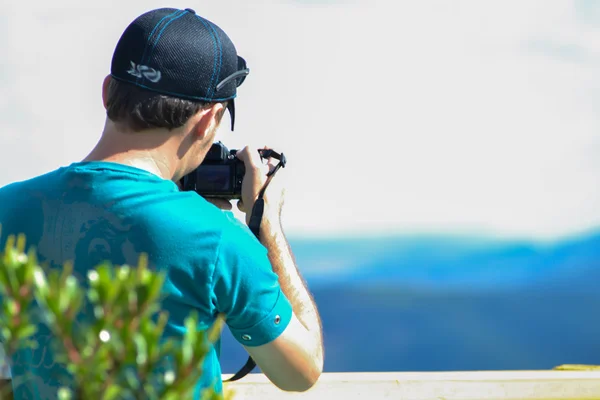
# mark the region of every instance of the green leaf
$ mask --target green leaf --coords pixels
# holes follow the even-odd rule
[[[198,314],[192,314],[185,321],[187,331],[182,340],[163,337],[169,314],[160,310],[165,274],[149,270],[147,255],[141,254],[137,267],[115,266],[105,261],[88,274],[86,290],[73,274],[73,263],[68,263],[62,268],[44,269],[38,265],[36,254],[32,247],[25,255],[25,236],[7,238],[5,250],[0,256],[0,291],[2,298],[0,309],[0,330],[6,349],[12,351],[21,347],[34,347],[38,344],[31,339],[37,328],[37,320],[45,321],[56,337],[52,344],[55,360],[64,363],[75,379],[73,392],[63,387],[60,392],[60,399],[68,399],[78,395],[87,398],[114,400],[129,394],[141,394],[149,400],[184,399],[189,397],[202,373],[201,362],[208,348],[204,332],[198,331]],[[171,381],[162,390],[166,397],[157,397],[155,392],[162,384],[163,376],[158,373],[168,366],[174,370]],[[208,335],[212,339],[218,337],[224,323],[218,319]],[[83,307],[94,311],[89,319],[78,321],[78,314]],[[99,337],[103,331],[110,333],[110,339],[104,341]],[[34,298],[38,304],[31,308]]]
[[[188,340],[184,340],[181,347],[181,353],[180,360],[181,366],[182,368],[190,364],[191,361],[193,357],[194,352],[194,348],[192,343]]]
[[[15,242],[15,238],[14,235],[9,235],[7,238],[5,245],[4,256],[7,256],[14,247]]]
[[[63,285],[62,290],[59,297],[59,312],[63,313],[71,306],[73,305],[73,301],[78,297],[78,292],[80,289],[77,281],[74,276],[66,276],[63,281],[61,276],[61,282]]]
[[[2,334],[3,342],[5,343],[9,341],[13,340],[12,332],[9,328],[5,327],[2,327],[1,332],[2,330]]]
[[[218,341],[221,336],[225,323],[225,315],[223,314],[219,314],[211,328],[208,330],[208,334],[207,334],[209,342],[214,344],[214,343]]]
[[[43,270],[43,269],[36,265],[33,272],[33,278],[36,290],[37,296],[44,298],[48,295],[48,281],[46,275]]]
[[[26,240],[25,235],[21,233],[22,234],[19,234],[17,238],[16,249],[19,253],[23,254],[25,250]]]
[[[148,296],[149,300],[154,302],[159,299],[160,293],[162,288],[164,284],[165,277],[164,273],[154,275],[148,284],[149,290]]]
[[[22,325],[17,328],[14,335],[16,339],[17,339],[21,340],[29,338],[35,334],[37,330],[37,327],[33,325]]]
[[[60,282],[61,286],[65,286],[66,283],[69,278],[73,278],[73,264],[70,262],[66,262],[68,263],[64,263],[60,277]]]
[[[137,365],[143,365],[147,363],[148,359],[148,345],[146,339],[143,335],[138,333],[134,335],[133,339],[136,346],[136,361]]]
[[[119,397],[123,392],[122,388],[118,385],[112,384],[106,390],[103,395],[102,400],[113,400],[119,398]]]
[[[72,392],[69,388],[63,387],[61,387],[58,391],[58,399],[61,400],[68,400],[72,399]]]
[[[127,368],[124,373],[125,379],[126,382],[129,387],[130,388],[135,391],[139,389],[140,385],[140,383],[139,378],[137,374],[137,370],[135,371],[130,368]]]
[[[20,306],[17,301],[16,301],[12,298],[6,298],[4,301],[4,309],[7,315],[11,317],[17,316],[20,312]]]
[[[141,253],[139,256],[137,271],[139,276],[141,277],[144,273],[149,272],[147,271],[148,267],[148,257],[147,253]]]

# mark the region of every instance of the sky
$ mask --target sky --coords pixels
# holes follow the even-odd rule
[[[391,0],[161,1],[1,0],[0,25],[0,185],[31,177],[83,159],[99,139],[105,118],[101,100],[101,82],[109,72],[112,53],[124,28],[141,13],[159,7],[191,8],[226,31],[252,71],[238,92],[235,133],[225,119],[218,137],[231,149],[246,145],[269,146],[286,154],[289,165],[277,175],[287,190],[284,223],[286,233],[298,236],[348,236],[413,232],[467,232],[509,236],[554,237],[600,227],[600,23],[600,1],[534,0],[395,1]]]

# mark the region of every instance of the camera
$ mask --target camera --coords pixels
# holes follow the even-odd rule
[[[204,197],[229,199],[241,199],[241,194],[242,182],[245,172],[244,162],[236,157],[237,150],[230,150],[221,142],[217,142],[212,145],[200,166],[190,173],[186,175],[181,179],[180,183],[182,191],[194,191]]]

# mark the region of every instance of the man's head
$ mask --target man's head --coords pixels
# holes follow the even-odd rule
[[[144,141],[146,132],[164,131],[165,135],[176,135],[182,142],[175,154],[181,160],[179,167],[181,173],[189,172],[199,164],[211,145],[225,109],[230,111],[233,131],[235,116],[234,98],[237,94],[237,87],[242,83],[249,71],[228,36],[215,24],[197,15],[190,9],[181,10],[169,8],[163,8],[148,12],[138,17],[126,28],[117,45],[113,56],[110,76],[104,81],[103,96],[108,118],[114,128],[124,134],[135,135],[138,142]]]

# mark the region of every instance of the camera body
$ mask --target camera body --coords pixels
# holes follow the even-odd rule
[[[180,183],[182,191],[194,191],[206,198],[240,199],[243,178],[245,173],[245,167],[243,162],[236,157],[237,150],[230,150],[221,142],[216,142],[211,147],[201,165],[181,179]]]

